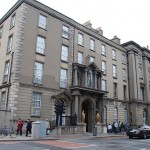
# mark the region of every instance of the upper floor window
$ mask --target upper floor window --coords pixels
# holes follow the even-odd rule
[[[3,30],[3,26],[1,26],[0,29],[0,39],[2,36]]]
[[[65,88],[67,88],[67,70],[65,69],[61,69],[60,74],[60,87]]]
[[[102,50],[101,54],[105,56],[106,56],[106,49],[105,45],[102,44]]]
[[[40,116],[41,112],[41,102],[42,94],[37,92],[34,92],[32,96],[32,102],[31,115],[36,116]]]
[[[122,53],[122,63],[125,63],[126,65],[126,54],[124,53]]]
[[[12,51],[12,45],[13,39],[13,35],[11,35],[8,40],[7,51],[7,53],[11,51]]]
[[[106,73],[106,62],[104,61],[102,61],[102,70],[105,75]]]
[[[14,14],[11,19],[10,26],[10,28],[13,28],[15,26],[15,22],[16,16]]]
[[[141,65],[142,61],[142,57],[139,53],[138,58],[138,63],[140,63]]]
[[[90,69],[90,71],[88,71],[87,76],[87,86],[91,88],[93,87],[93,73]]]
[[[116,60],[116,51],[114,50],[112,50],[112,59],[115,60]]]
[[[5,64],[4,72],[3,83],[4,83],[8,82],[8,78],[10,65],[9,61],[8,60]]]
[[[35,62],[34,75],[34,83],[41,84],[42,84],[43,74],[43,63],[37,62]]]
[[[102,78],[101,86],[101,90],[106,91],[106,80],[103,80]]]
[[[40,28],[46,29],[47,21],[47,17],[43,15],[40,14],[39,17],[39,24],[38,24]]]
[[[113,65],[113,77],[117,78],[117,66],[115,65]]]
[[[61,58],[61,60],[66,61],[68,61],[68,47],[63,45],[62,45]]]
[[[89,60],[90,62],[94,62],[95,58],[91,56],[90,55]]]
[[[139,77],[142,78],[143,77],[143,73],[142,66],[139,66]]]
[[[83,53],[79,52],[78,53],[78,62],[79,64],[83,64]]]
[[[45,38],[40,36],[37,37],[37,42],[36,51],[37,53],[44,54],[45,48]]]
[[[127,97],[127,93],[126,88],[127,90],[126,85],[123,85],[123,98],[126,99]]]
[[[117,83],[113,83],[113,96],[114,98],[118,97],[117,88]]]
[[[95,40],[91,39],[90,40],[90,49],[94,51],[95,49]]]
[[[78,44],[83,46],[83,35],[79,33],[78,36]]]
[[[126,80],[126,69],[124,68],[122,68],[122,79],[125,80]]]
[[[144,100],[144,87],[140,87],[140,93],[139,93],[141,101],[142,100]]]
[[[62,38],[63,37],[68,39],[69,37],[69,27],[65,26],[63,26]]]
[[[0,108],[1,110],[5,110],[6,108],[6,92],[5,91],[1,93],[1,99]]]

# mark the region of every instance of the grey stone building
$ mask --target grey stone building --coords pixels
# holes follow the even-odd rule
[[[29,118],[33,121],[43,119],[55,120],[55,105],[60,99],[66,107],[64,116],[68,116],[77,114],[78,123],[81,123],[81,118],[82,110],[85,110],[85,122],[87,125],[87,131],[91,133],[93,124],[95,124],[95,117],[97,112],[100,113],[100,122],[104,124],[121,121],[130,124],[150,124],[150,118],[149,120],[150,110],[149,83],[150,77],[150,67],[149,62],[150,54],[149,49],[143,48],[133,41],[122,44],[117,36],[110,40],[103,36],[103,32],[101,28],[93,29],[90,20],[82,25],[62,14],[34,0],[20,0],[0,19],[0,117],[1,124],[10,120],[17,120],[19,117],[25,120]]]

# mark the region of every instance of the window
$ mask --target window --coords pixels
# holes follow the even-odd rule
[[[94,62],[95,58],[91,56],[90,56],[89,60],[90,62]]]
[[[107,124],[107,108],[108,107],[104,106],[104,124]]]
[[[105,45],[102,45],[102,50],[101,54],[105,56],[106,56],[106,49]]]
[[[95,41],[92,39],[90,39],[90,49],[94,51],[95,49]]]
[[[106,73],[106,62],[104,61],[102,61],[102,70],[105,75]]]
[[[39,15],[39,27],[45,29],[46,29],[47,19],[48,18],[42,15]]]
[[[126,96],[127,93],[126,92],[126,85],[123,85],[123,98],[126,99],[127,98],[127,94]]]
[[[83,64],[83,53],[79,52],[78,53],[78,62],[79,64]]]
[[[113,97],[116,98],[117,98],[117,83],[113,83]]]
[[[139,77],[142,78],[143,77],[143,73],[141,65],[139,68]]]
[[[125,108],[124,111],[124,124],[127,124],[127,108]]]
[[[144,100],[144,87],[140,87],[140,91],[139,95],[140,97],[139,96],[140,100]]]
[[[116,51],[114,50],[112,50],[112,59],[115,60],[116,60]]]
[[[1,110],[5,110],[6,108],[6,92],[2,92],[1,95],[1,99],[0,108]]]
[[[36,51],[37,53],[44,54],[45,48],[45,38],[44,38],[40,36],[37,37],[37,42]]]
[[[16,18],[14,14],[11,19],[10,28],[10,29],[14,27],[15,25],[15,18]]]
[[[102,78],[102,82],[101,89],[104,91],[106,91],[106,80],[103,80]]]
[[[11,35],[8,40],[7,53],[8,53],[13,50],[12,49],[13,36]]]
[[[126,54],[124,53],[122,53],[122,63],[125,63],[126,65]]]
[[[61,69],[60,74],[60,87],[65,88],[67,88],[67,70],[65,69]]]
[[[62,37],[69,39],[67,38],[69,38],[69,28],[67,26],[63,26]]]
[[[91,88],[93,87],[93,73],[90,69],[90,71],[88,71],[87,76],[87,86]]]
[[[34,75],[34,83],[41,84],[42,84],[43,74],[43,63],[35,62]]]
[[[118,122],[118,111],[117,106],[114,110],[114,122]]]
[[[113,65],[113,77],[117,78],[117,66],[115,65]]]
[[[2,25],[0,28],[0,39],[2,37],[3,29]]]
[[[3,81],[4,83],[8,82],[9,69],[9,62],[8,60],[5,64],[4,73]]]
[[[140,63],[142,63],[142,56],[140,55],[138,55],[138,63],[142,64]]]
[[[126,69],[124,68],[122,68],[122,79],[125,80],[126,80]]]
[[[78,36],[78,44],[83,46],[83,35],[79,33]]]
[[[36,116],[40,116],[41,112],[41,100],[42,94],[40,93],[34,92],[32,98],[32,106],[31,115]]]
[[[68,61],[68,47],[63,45],[62,46],[61,59],[61,60],[66,61]]]

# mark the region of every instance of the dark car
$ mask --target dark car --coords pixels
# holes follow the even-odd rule
[[[150,137],[150,126],[146,125],[142,125],[140,126],[129,128],[127,132],[127,136],[129,136],[129,138],[138,137],[138,138],[142,138],[147,139],[145,138]]]

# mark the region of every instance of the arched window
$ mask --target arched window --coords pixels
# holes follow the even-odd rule
[[[114,109],[114,122],[118,122],[118,111],[117,107],[115,108]]]
[[[145,107],[143,110],[143,124],[146,124],[147,122],[147,111]]]
[[[108,107],[104,106],[104,124],[107,124],[107,108]]]
[[[124,123],[127,124],[127,108],[125,108],[124,111]]]

